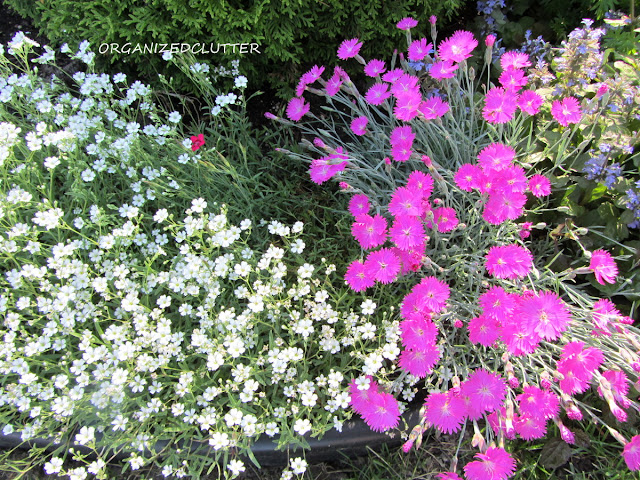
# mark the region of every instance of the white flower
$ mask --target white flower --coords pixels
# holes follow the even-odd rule
[[[251,227],[252,222],[248,219],[243,219],[239,226],[242,231],[246,230]]]
[[[153,220],[157,222],[157,223],[161,223],[168,218],[169,215],[167,210],[163,208],[164,209],[159,209],[155,214],[153,218]]]
[[[304,226],[303,222],[299,221],[293,224],[291,231],[294,233],[299,233],[303,231],[303,226]]]
[[[81,174],[81,176],[82,180],[86,182],[90,182],[95,179],[96,174],[93,170],[89,169],[85,169]]]
[[[139,456],[135,455],[131,457],[128,460],[132,469],[133,470],[137,470],[142,466],[144,465],[144,459]]]
[[[214,450],[219,450],[226,447],[230,445],[229,436],[227,433],[215,432],[209,440],[209,445],[213,446]]]
[[[305,460],[299,457],[290,460],[291,466],[291,468],[294,474],[299,475],[303,474],[306,471],[308,464]]]
[[[369,315],[373,314],[377,305],[372,301],[370,299],[366,299],[361,305],[362,313],[364,315]]]
[[[60,472],[64,463],[62,459],[57,457],[53,457],[51,460],[46,463],[45,462],[44,468],[45,472],[50,475],[55,474]]]
[[[82,445],[87,445],[95,439],[95,427],[89,427],[83,426],[80,431],[75,437],[75,442]]]
[[[242,261],[241,263],[234,266],[234,271],[238,276],[243,277],[248,276],[251,271],[251,265],[245,261]]]
[[[118,73],[113,76],[113,81],[114,83],[118,83],[125,82],[126,80],[126,75],[123,73]]]
[[[244,88],[247,86],[248,82],[247,78],[246,77],[241,75],[241,76],[236,77],[234,81],[234,84],[236,88]]]
[[[59,158],[54,156],[49,156],[51,157],[46,157],[44,161],[44,165],[47,169],[51,170],[53,169],[60,164],[60,162]]]
[[[36,212],[36,213],[32,220],[34,224],[44,227],[48,230],[50,230],[57,227],[61,218],[65,214],[62,210],[58,208],[53,208],[55,209],[50,209],[44,212]]]
[[[310,278],[312,275],[314,271],[314,266],[307,263],[304,264],[304,265],[299,268],[297,273],[300,278]]]
[[[305,242],[300,239],[297,239],[293,244],[291,247],[291,251],[294,253],[298,253],[298,254],[302,253],[305,247]]]
[[[306,433],[311,430],[311,422],[307,419],[300,419],[296,420],[293,427],[294,431],[300,435],[304,435]]]
[[[236,425],[240,425],[242,421],[243,414],[239,409],[233,408],[225,415],[224,420],[226,424],[230,428]]]
[[[162,55],[163,60],[168,61],[169,61],[173,58],[173,54],[169,51],[167,50],[163,52]]]
[[[239,475],[240,473],[245,471],[245,467],[242,461],[236,459],[232,459],[228,464],[227,467],[232,473],[235,476]]]

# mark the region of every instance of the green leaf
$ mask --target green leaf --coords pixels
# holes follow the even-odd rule
[[[570,446],[560,438],[551,438],[545,444],[540,455],[540,461],[541,465],[548,469],[555,469],[565,464],[569,460],[573,453],[573,452]]]

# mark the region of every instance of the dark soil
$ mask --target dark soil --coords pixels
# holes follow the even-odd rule
[[[36,41],[42,45],[46,44],[47,40],[43,37],[39,35],[31,20],[22,18],[1,1],[0,3],[0,43],[6,46],[7,43],[13,38],[14,34],[20,31],[26,34],[30,38]]]

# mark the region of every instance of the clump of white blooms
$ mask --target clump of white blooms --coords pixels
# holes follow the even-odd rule
[[[177,208],[174,199],[186,187],[179,177],[208,155],[206,145],[196,153],[183,146],[179,112],[163,113],[153,104],[150,88],[137,81],[128,86],[125,75],[75,73],[76,94],[69,93],[59,81],[42,81],[32,71],[19,75],[0,64],[0,101],[26,114],[18,121],[0,117],[0,265],[0,314],[4,320],[0,325],[0,416],[7,432],[18,431],[24,441],[38,436],[81,446],[116,448],[126,453],[128,467],[135,470],[147,464],[146,455],[160,439],[179,449],[179,442],[197,440],[221,453],[246,448],[260,435],[290,435],[304,442],[303,436],[319,435],[351,418],[349,384],[352,378],[383,371],[399,354],[398,319],[381,300],[356,300],[335,290],[345,287],[334,265],[314,265],[303,256],[314,239],[303,238],[303,222],[287,225],[275,220],[258,227],[250,218],[232,222],[225,207],[217,205],[214,198],[192,197],[186,210]],[[45,472],[83,479],[87,474],[104,475],[103,459],[67,471],[59,455],[45,462]],[[272,243],[261,250],[252,245],[252,230],[262,228],[269,231]],[[184,476],[185,465],[164,463],[162,474]],[[91,65],[92,53],[84,43],[73,56]],[[245,470],[242,462],[233,458],[226,466],[233,476]],[[34,43],[17,35],[10,46],[14,52]],[[305,473],[306,461],[296,458],[290,464],[295,475]],[[392,386],[410,392],[415,379],[407,377]],[[236,87],[245,88],[247,79],[236,77]],[[218,106],[236,101],[228,93]],[[141,114],[132,119],[131,109]],[[43,61],[52,56],[46,49]]]

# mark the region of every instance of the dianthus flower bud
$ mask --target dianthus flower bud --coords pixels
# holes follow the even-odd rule
[[[580,409],[574,404],[571,404],[566,406],[566,410],[567,416],[569,419],[577,421],[581,421],[583,419],[583,415]]]
[[[452,386],[450,390],[454,396],[459,396],[460,392],[460,379],[457,375],[452,377]]]
[[[607,402],[610,408],[611,412],[614,416],[616,420],[622,423],[626,422],[628,417],[626,412],[615,403],[616,402],[612,400]]]
[[[603,83],[599,86],[599,87],[596,93],[596,98],[600,98],[608,92],[609,88],[607,84]]]
[[[403,444],[402,449],[404,453],[408,453],[411,449],[413,446],[415,440],[411,439],[408,440],[408,441]]]
[[[327,148],[327,146],[319,137],[315,137],[313,141],[313,143],[316,147],[321,148]]]
[[[473,447],[477,447],[480,451],[485,451],[486,447],[486,443],[483,435],[482,435],[479,431],[474,433],[471,444]]]
[[[485,38],[485,43],[486,47],[491,48],[495,44],[496,38],[494,35],[490,34]]]
[[[573,433],[564,425],[560,419],[556,417],[556,418],[552,419],[559,429],[561,437],[567,444],[575,444],[575,437]]]
[[[542,388],[546,390],[550,388],[552,384],[551,378],[550,375],[547,371],[545,371],[541,373],[540,378],[540,384]]]
[[[505,403],[506,412],[505,427],[505,432],[507,436],[511,435],[515,431],[513,423],[514,415],[514,404],[509,398]]]

